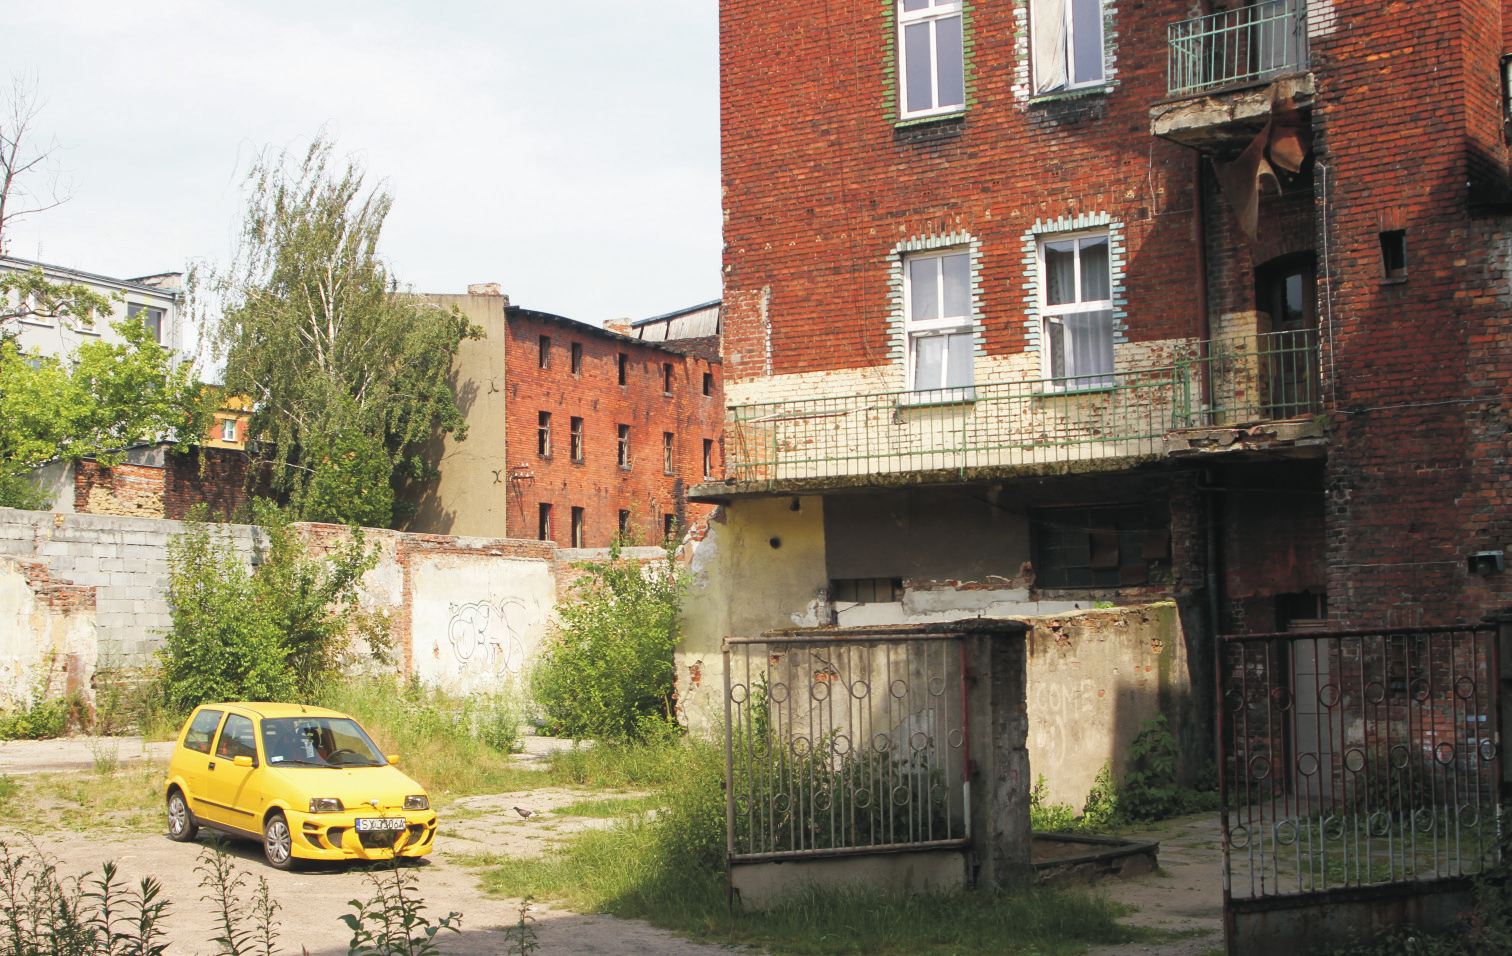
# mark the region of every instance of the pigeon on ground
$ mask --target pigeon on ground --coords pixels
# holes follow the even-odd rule
[[[513,809],[524,819],[528,820],[533,815],[535,811],[524,809],[518,806],[514,806]]]

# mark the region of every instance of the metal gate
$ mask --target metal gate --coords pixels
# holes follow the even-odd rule
[[[725,643],[727,850],[732,864],[967,847],[970,838],[964,645],[960,634],[911,634],[826,639],[809,637],[728,638]]]
[[[1224,910],[1230,956],[1277,949],[1293,936],[1298,943],[1321,944],[1333,925],[1380,926],[1399,918],[1429,923],[1459,906],[1469,878],[1494,862],[1499,828],[1495,626],[1323,631],[1222,637],[1218,654],[1220,787],[1223,796]]]

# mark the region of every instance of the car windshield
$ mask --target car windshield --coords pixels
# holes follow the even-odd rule
[[[274,766],[312,767],[369,767],[386,765],[387,761],[356,722],[349,718],[309,717],[266,719],[262,721],[262,740],[267,763]]]

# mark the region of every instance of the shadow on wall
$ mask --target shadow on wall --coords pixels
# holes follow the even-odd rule
[[[395,490],[396,502],[403,501],[413,506],[415,511],[409,518],[395,522],[398,530],[437,534],[453,534],[459,511],[443,502],[440,476],[422,480],[400,479]],[[468,441],[457,442],[439,434],[434,434],[421,445],[420,454],[425,460],[438,463],[445,470],[452,460],[473,455]],[[479,384],[471,378],[459,385],[457,372],[454,368],[447,378],[447,386],[452,390],[465,421],[469,419],[480,394]],[[489,494],[492,489],[489,484],[479,484],[477,475],[471,475],[473,486],[461,494]],[[458,494],[453,492],[445,498],[450,502],[456,501]],[[489,479],[507,480],[504,476],[488,475]],[[466,480],[468,475],[456,475],[459,480]]]

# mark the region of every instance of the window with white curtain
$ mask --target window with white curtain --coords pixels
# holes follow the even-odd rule
[[[910,386],[913,390],[938,392],[940,401],[969,397],[968,389],[974,382],[973,360],[974,355],[970,255],[967,251],[950,251],[943,253],[911,256],[904,260],[904,299],[908,352]]]
[[[1113,387],[1113,314],[1108,233],[1042,239],[1040,243],[1042,340],[1048,359],[1047,373],[1058,389],[1075,390]]]
[[[1031,21],[1033,83],[1035,95],[1100,84],[1104,81],[1104,48],[1102,0],[1032,0]]]
[[[898,56],[903,116],[907,118],[958,111],[965,106],[962,0],[898,0]]]

